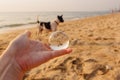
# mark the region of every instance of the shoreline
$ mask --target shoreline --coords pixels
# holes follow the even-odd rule
[[[31,28],[35,28],[33,27],[37,24],[27,24],[29,25],[25,25],[13,27],[8,27],[4,28],[6,27],[0,28],[0,34],[2,34],[10,32],[16,30],[26,29]],[[79,18],[75,18],[68,20],[64,21],[66,22],[69,22],[74,21],[83,20],[91,18],[98,17],[102,16],[111,15],[111,13],[107,13],[103,15],[97,15],[84,17]]]
[[[33,28],[37,27],[36,26],[35,24],[28,24],[30,25],[26,25],[13,27],[1,28],[0,30],[0,34],[9,33],[9,32],[13,32],[17,30],[20,31],[18,30],[23,30]]]

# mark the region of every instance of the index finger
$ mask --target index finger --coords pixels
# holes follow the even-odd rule
[[[72,50],[71,48],[67,48],[69,49],[65,49],[53,51],[49,54],[53,56],[51,57],[56,57],[61,56],[67,54],[68,54],[73,51]]]

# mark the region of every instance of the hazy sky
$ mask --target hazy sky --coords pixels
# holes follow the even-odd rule
[[[21,11],[19,12],[24,11],[98,11],[109,10],[117,8],[120,8],[120,0],[0,0],[0,12],[9,12],[9,11],[11,12],[16,11],[14,12]]]

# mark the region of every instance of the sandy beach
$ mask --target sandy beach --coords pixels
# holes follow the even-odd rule
[[[41,65],[36,68],[31,70],[25,74],[25,79],[23,80],[120,80],[120,13],[113,13],[115,14],[111,14],[100,16],[91,17],[83,19],[77,20],[69,21],[62,23],[58,26],[58,30],[63,31],[69,36],[70,40],[70,45],[69,47],[73,48],[73,52],[71,54],[67,55],[57,58],[53,59],[46,63]],[[0,54],[2,54],[2,53],[8,45],[11,40],[21,33],[23,33],[26,29],[17,29],[18,30],[14,30],[8,33],[0,34]],[[37,30],[36,26],[33,28],[26,28],[32,33],[31,38],[32,39],[36,40],[37,39],[36,34],[36,30]],[[50,32],[49,34],[44,32],[44,33],[41,37],[42,42],[47,43]]]

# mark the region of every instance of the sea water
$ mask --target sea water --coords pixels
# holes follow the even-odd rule
[[[37,18],[39,15],[39,20],[42,21],[49,21],[53,20],[57,18],[57,15],[63,15],[64,20],[67,21],[72,20],[79,19],[87,17],[96,16],[110,13],[108,12],[69,12],[63,11],[65,12],[0,12],[0,33],[2,30],[9,29],[7,28],[13,29],[15,27],[23,27],[25,26],[26,29],[26,26],[24,25],[30,25],[36,24]]]

